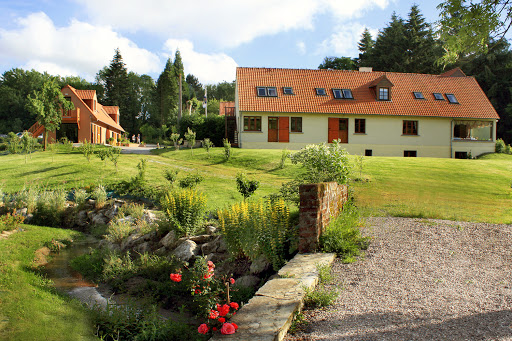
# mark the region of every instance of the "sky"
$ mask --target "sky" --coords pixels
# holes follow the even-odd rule
[[[366,26],[375,38],[379,30],[387,26],[393,12],[406,20],[412,5],[416,3],[427,21],[432,23],[438,20],[437,4],[442,1],[418,0],[414,2],[399,0],[196,0],[189,1],[158,0],[0,0],[0,74],[13,68],[33,69],[60,76],[79,76],[91,82],[99,70],[110,64],[116,48],[119,48],[127,69],[140,74],[148,74],[157,80],[168,58],[174,59],[176,49],[180,50],[186,74],[194,74],[203,85],[235,80],[236,66],[316,69],[326,56],[343,56],[354,57],[358,55],[357,44]]]

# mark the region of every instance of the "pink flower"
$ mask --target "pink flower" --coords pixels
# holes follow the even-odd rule
[[[219,316],[219,312],[214,310],[211,310],[210,314],[209,315],[209,319],[215,319]]]
[[[230,305],[230,307],[236,310],[238,310],[239,306],[238,303],[234,302],[232,302],[228,305]]]
[[[221,317],[219,319],[218,317],[218,321],[221,323],[224,323],[226,321],[225,318]]]
[[[229,279],[229,280],[232,285],[235,283],[235,280],[232,278]]]
[[[227,335],[234,334],[235,332],[235,327],[230,323],[224,323],[222,326],[221,330],[221,334]]]
[[[201,334],[207,334],[209,330],[208,326],[207,325],[203,323],[204,324],[201,324],[198,328],[198,332]]]
[[[180,274],[170,274],[170,279],[175,282],[180,282],[182,279],[182,275]]]
[[[214,263],[212,261],[208,261],[207,264],[208,267],[215,267]]]
[[[229,313],[230,307],[229,305],[225,304],[219,308],[218,309],[219,315],[221,316],[225,316]]]

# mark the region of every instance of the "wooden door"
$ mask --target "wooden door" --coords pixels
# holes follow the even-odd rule
[[[332,143],[332,141],[338,139],[339,137],[339,119],[337,118],[328,118],[328,143]]]
[[[278,128],[278,117],[269,117],[268,120],[268,142],[278,142],[279,131]]]
[[[281,142],[289,142],[289,117],[279,117],[278,120],[278,141]]]
[[[339,119],[339,128],[338,139],[339,139],[341,143],[348,143],[348,119]]]

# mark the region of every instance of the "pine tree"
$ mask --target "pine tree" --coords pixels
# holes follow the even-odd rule
[[[185,103],[191,98],[190,95],[189,88],[187,84],[186,79],[184,72],[184,68],[181,56],[180,51],[177,49],[175,53],[174,66],[174,70],[177,84],[179,84],[180,74],[181,76],[182,88],[182,102],[184,107],[185,107]]]
[[[125,101],[128,94],[128,72],[119,49],[116,49],[114,57],[110,64],[110,66],[104,70],[104,83],[105,91],[104,100],[106,105],[113,106],[120,106],[121,118],[123,117],[122,110],[126,108]]]
[[[158,78],[156,88],[156,98],[155,100],[157,109],[155,110],[158,114],[159,119],[157,123],[160,127],[167,124],[167,123],[171,118],[178,104],[178,84],[176,80],[174,66],[170,58],[169,58],[163,71]]]
[[[388,27],[379,32],[372,51],[372,61],[374,70],[382,71],[405,72],[405,52],[407,44],[405,33],[405,27],[403,19],[393,13]]]
[[[358,44],[358,48],[360,52],[358,60],[358,65],[364,67],[373,67],[371,59],[372,57],[372,51],[375,43],[368,28],[365,29]]]
[[[191,98],[196,98],[202,100],[204,95],[203,85],[199,82],[198,78],[191,74],[188,74],[186,78],[186,83],[188,84]]]

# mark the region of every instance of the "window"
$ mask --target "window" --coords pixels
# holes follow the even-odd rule
[[[348,99],[353,99],[353,97],[352,93],[350,89],[332,89],[334,97],[334,98],[339,99],[343,99],[341,98]]]
[[[455,151],[455,158],[458,159],[467,159],[468,157],[468,153],[466,152]]]
[[[365,156],[372,156],[372,150],[370,149],[366,149],[365,152]]]
[[[425,99],[422,93],[423,92],[413,92],[415,99]]]
[[[261,116],[244,116],[244,131],[261,131]]]
[[[389,100],[389,88],[386,88],[383,87],[379,88],[379,100]]]
[[[350,89],[342,89],[343,95],[344,98],[349,99],[353,99],[353,97],[352,93]]]
[[[327,95],[325,89],[326,88],[316,88],[316,94],[320,96],[325,96]]]
[[[433,93],[435,100],[444,100],[444,98],[442,94],[440,93]]]
[[[412,121],[404,120],[403,123],[403,135],[418,135],[418,121]]]
[[[257,92],[258,96],[263,97],[277,97],[277,88],[275,87],[257,87]]]
[[[283,93],[286,95],[291,95],[295,94],[293,92],[293,88],[291,87],[283,87]]]
[[[476,141],[491,141],[493,134],[493,122],[485,121],[454,121],[454,125],[453,136],[454,139],[462,139]]]
[[[456,98],[453,94],[445,94],[447,98],[450,103],[458,104],[459,103]]]
[[[365,119],[355,119],[355,133],[361,134],[365,134]]]
[[[405,150],[404,153],[404,157],[417,157],[417,151],[415,151]]]
[[[302,117],[291,117],[291,132],[302,132]]]

